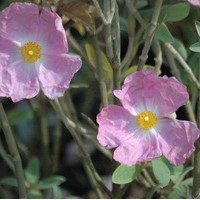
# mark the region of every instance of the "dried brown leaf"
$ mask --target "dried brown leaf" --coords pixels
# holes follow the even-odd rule
[[[69,2],[61,4],[61,5],[58,10],[58,13],[64,15],[69,19],[74,20],[72,21],[78,22],[88,27],[92,30],[94,30],[95,27],[93,18],[94,6],[92,6],[88,4],[81,2]]]

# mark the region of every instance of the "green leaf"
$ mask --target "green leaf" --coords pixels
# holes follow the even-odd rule
[[[188,56],[187,51],[182,41],[178,40],[179,39],[174,39],[174,43],[172,44],[175,49],[179,52],[184,59],[185,60],[187,60]]]
[[[40,191],[34,190],[30,190],[27,195],[28,195],[28,198],[31,199],[43,199],[42,193]]]
[[[28,119],[32,119],[33,117],[33,115],[31,111],[23,111],[19,110],[15,110],[13,111],[9,111],[8,114],[8,119],[11,125],[19,124],[17,123],[21,121],[21,120]]]
[[[117,167],[112,176],[112,182],[116,184],[126,184],[132,182],[136,177],[138,173],[138,171],[137,166],[133,166],[119,165],[121,166]]]
[[[184,167],[185,166],[181,165],[179,166],[174,166],[173,171],[171,175],[171,180],[172,180],[174,184],[176,184],[180,178],[181,174],[183,173]]]
[[[137,68],[136,64],[135,66],[132,66],[127,69],[125,69],[127,70],[123,72],[122,75],[122,79],[124,79],[129,75],[135,72],[136,72]]]
[[[178,4],[166,5],[161,8],[161,10],[158,22],[160,23],[165,22],[173,22],[182,20],[188,16],[190,9],[190,5],[186,3],[176,3]],[[152,18],[153,11],[152,9],[149,9],[142,11],[141,14],[143,17],[149,20]]]
[[[53,186],[53,193],[54,199],[62,199],[63,197],[62,190],[57,186]]]
[[[199,54],[200,50],[200,42],[196,42],[198,43],[195,43],[190,46],[190,50],[196,52],[198,52]]]
[[[155,177],[159,183],[160,186],[163,187],[167,186],[170,180],[170,171],[166,164],[165,163],[161,158],[159,158],[152,161],[152,166]]]
[[[196,21],[195,24],[196,29],[198,34],[199,37],[200,35],[200,22],[198,21]]]
[[[38,159],[35,157],[31,159],[28,164],[25,170],[25,176],[28,182],[32,184],[36,184],[39,180],[40,176],[40,168]]]
[[[70,86],[70,88],[87,88],[90,86],[88,84],[82,83],[71,83]]]
[[[164,42],[171,43],[175,42],[174,41],[174,39],[169,30],[167,26],[163,23],[161,24],[160,24],[157,28],[155,32],[155,37]]]
[[[185,3],[178,3],[176,4],[163,6],[160,13],[159,20],[161,22],[173,22],[182,20],[188,16],[190,9],[190,8],[189,4]]]
[[[61,184],[66,181],[65,177],[61,176],[53,176],[46,178],[40,181],[37,187],[39,188],[37,189],[46,189],[54,187],[52,186],[57,186]]]
[[[18,186],[16,178],[12,177],[8,177],[0,179],[0,185],[4,185],[17,187]]]
[[[103,51],[100,51],[100,55],[103,67],[103,76],[105,80],[107,87],[108,88],[110,89],[112,86],[113,75],[113,71],[112,67]],[[94,47],[90,44],[88,42],[85,46],[86,51],[88,58],[94,67],[97,68],[97,60],[95,51]]]

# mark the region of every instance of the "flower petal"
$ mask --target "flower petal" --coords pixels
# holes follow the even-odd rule
[[[100,112],[97,116],[97,122],[99,125],[98,133],[97,138],[100,143],[104,146],[108,148],[114,148],[118,146],[131,137],[137,132],[138,128],[135,117],[130,114],[127,110],[122,107],[114,105],[109,105]]]
[[[66,38],[65,31],[62,24],[62,20],[59,15],[50,11],[49,9],[45,8],[43,8],[40,14],[40,18],[39,29],[37,37],[37,40],[45,48],[43,52],[45,54],[54,54],[67,53],[68,51],[68,46]]]
[[[6,58],[9,59],[10,62],[17,61],[15,60],[20,60],[22,59],[20,53],[20,47],[15,43],[0,36],[0,52],[1,54],[5,54],[9,57]]]
[[[179,165],[184,163],[186,159],[190,156],[195,149],[194,144],[195,141],[199,138],[200,134],[200,130],[196,127],[194,123],[186,121],[175,120],[171,119],[162,119],[158,121],[158,126],[157,131],[159,134],[158,138],[160,145],[161,150],[164,156],[172,163],[176,165]]]
[[[0,54],[0,97],[9,97],[10,89],[12,84],[11,81],[11,76],[8,72],[4,66],[5,65],[7,65],[8,56],[4,54]]]
[[[188,2],[195,6],[199,6],[200,8],[200,0],[188,0]]]
[[[11,3],[10,6],[1,12],[0,13],[0,34],[5,38],[12,40],[12,41],[23,42],[30,40],[29,37],[30,36],[33,38],[34,33],[37,33],[38,28],[39,12],[38,6],[34,4],[30,3]]]
[[[157,115],[159,117],[167,116],[174,112],[181,106],[187,102],[189,98],[189,96],[184,85],[179,82],[173,77],[168,78],[167,76],[162,77],[158,77],[155,72],[156,71],[150,70],[142,70],[130,75],[126,78],[123,87],[122,85],[122,90],[115,90],[114,93],[121,101],[124,107],[129,110],[134,114],[139,114],[137,113],[146,110],[154,111]]]
[[[44,58],[42,62],[40,67],[38,77],[39,75],[39,80],[41,84],[41,88],[45,94],[45,95],[51,99],[54,99],[63,96],[64,93],[69,87],[70,82],[74,75],[80,68],[82,63],[80,57],[76,56],[66,55],[68,54],[61,54],[63,55],[58,55],[44,56]]]
[[[149,161],[150,161],[160,156],[161,156],[161,152],[158,147],[157,141],[154,135],[151,135],[153,136],[148,138],[146,137],[141,138],[138,140],[133,139],[135,138],[130,138],[130,139],[126,141],[117,148],[114,152],[114,159],[119,162],[123,164],[131,166],[142,162]]]
[[[12,102],[17,102],[23,99],[28,99],[33,97],[37,95],[39,91],[40,87],[39,88],[39,83],[36,77],[36,72],[35,65],[33,64],[27,64],[22,61],[18,61],[18,62],[11,63],[7,63],[7,70],[11,76],[11,80],[12,84],[8,86],[11,88],[8,88],[9,92],[9,97],[14,101]]]

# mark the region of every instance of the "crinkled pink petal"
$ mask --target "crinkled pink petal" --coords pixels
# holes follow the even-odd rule
[[[179,82],[173,77],[169,78],[165,76],[163,77],[158,77],[155,72],[156,71],[150,70],[142,70],[128,76],[125,80],[121,90],[115,90],[114,92],[115,96],[121,100],[123,107],[129,110],[134,114],[138,114],[138,110],[141,111],[148,110],[153,111],[160,117],[167,116],[174,112],[181,106],[187,102],[189,98],[189,96],[184,85]],[[153,108],[155,110],[150,110]]]
[[[10,89],[12,84],[11,81],[11,76],[4,66],[6,63],[7,65],[8,56],[4,54],[0,54],[0,97],[9,97]]]
[[[138,128],[135,117],[130,114],[127,110],[119,106],[113,105],[109,105],[109,106],[103,109],[102,110],[97,116],[97,123],[99,124],[99,128],[97,138],[101,145],[102,145],[108,148],[114,148],[120,145],[125,141],[137,134]]]
[[[20,48],[17,44],[12,41],[5,39],[0,36],[0,50],[1,54],[6,54],[7,56],[7,60],[8,58],[10,62],[13,62],[17,60],[21,60],[22,59],[20,53]]]
[[[67,53],[68,51],[68,46],[66,38],[65,31],[62,24],[62,20],[57,14],[52,12],[48,9],[47,8],[43,8],[40,14],[39,22],[38,26],[39,26],[37,37],[37,40],[43,45],[41,46],[45,47],[43,54],[54,54]]]
[[[113,158],[117,161],[123,164],[131,166],[137,164],[141,162],[150,161],[160,156],[161,156],[161,152],[157,143],[157,141],[154,135],[151,136],[153,137],[141,137],[140,139],[130,138],[130,139],[125,141],[125,142],[115,149]]]
[[[177,120],[169,119],[160,119],[158,122],[158,128],[156,128],[157,132],[159,133],[158,140],[160,144],[160,148],[163,154],[172,164],[179,165],[184,163],[186,159],[190,156],[195,149],[194,144],[195,141],[199,138],[200,134],[200,130],[196,127],[194,123],[186,121]]]
[[[200,0],[188,0],[188,2],[195,6],[199,6],[200,8]]]
[[[69,85],[74,75],[80,68],[82,63],[80,58],[81,57],[64,54],[60,55],[49,55],[44,56],[42,63],[40,66],[39,73],[38,75],[41,86],[41,88],[46,96],[50,98],[50,99],[54,99],[59,97],[63,95],[66,89],[69,88]]]
[[[36,71],[35,66],[34,64],[26,64],[22,61],[16,61],[18,62],[11,63],[7,63],[8,68],[7,70],[11,76],[11,85],[8,86],[11,88],[8,88],[9,92],[9,96],[12,100],[13,102],[17,102],[23,99],[28,99],[34,97],[38,94],[40,87],[39,88],[39,83],[37,79],[37,75]]]
[[[0,13],[0,35],[8,39],[22,43],[26,42],[30,39],[30,35],[32,40],[35,32],[36,34],[38,30],[39,16],[39,10],[37,5],[30,3],[12,3],[10,6],[1,12]]]

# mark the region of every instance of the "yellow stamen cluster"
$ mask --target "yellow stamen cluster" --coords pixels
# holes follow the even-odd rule
[[[29,63],[33,63],[37,61],[39,58],[40,60],[41,54],[41,48],[37,43],[33,42],[29,42],[27,43],[23,46],[21,48],[21,54],[24,60]]]
[[[156,126],[157,122],[157,118],[156,118],[155,114],[149,111],[145,111],[141,113],[137,116],[137,121],[140,127],[145,130],[148,130]]]

